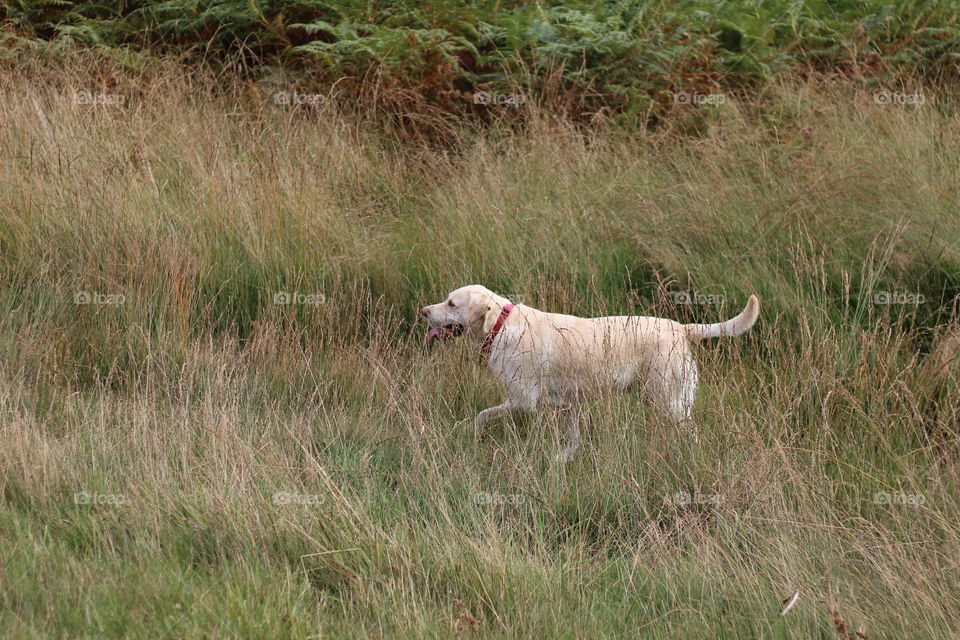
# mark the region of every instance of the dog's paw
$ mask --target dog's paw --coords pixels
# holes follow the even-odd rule
[[[467,418],[457,423],[458,426],[462,426],[467,427],[468,425],[472,426],[474,437],[474,439],[478,441],[482,439],[483,435],[483,424],[476,418],[471,419]]]
[[[476,430],[474,419],[470,418],[467,418],[456,421],[454,424],[454,428],[458,430],[472,427]]]

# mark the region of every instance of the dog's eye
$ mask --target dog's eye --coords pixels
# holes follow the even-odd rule
[[[447,304],[450,308],[451,307],[455,306],[453,301],[452,300],[448,300]]]

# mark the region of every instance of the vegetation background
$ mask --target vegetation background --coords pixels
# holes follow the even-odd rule
[[[0,519],[0,633],[10,637],[341,637],[950,638],[960,629],[960,510],[957,461],[960,238],[957,2],[586,2],[580,3],[12,2],[0,7]],[[465,343],[428,349],[415,310],[470,281],[542,309],[586,315],[637,313],[708,322],[732,316],[753,292],[762,299],[762,321],[744,338],[699,346],[703,383],[695,414],[703,438],[694,445],[632,396],[592,404],[582,453],[568,466],[552,463],[561,431],[553,414],[501,425],[476,443],[467,420],[501,396],[480,360]],[[780,617],[781,602],[799,589],[797,605]]]

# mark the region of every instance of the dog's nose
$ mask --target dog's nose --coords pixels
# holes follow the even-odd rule
[[[420,314],[426,318],[427,316],[428,318],[428,312],[429,314],[427,307],[424,307],[420,309]]]

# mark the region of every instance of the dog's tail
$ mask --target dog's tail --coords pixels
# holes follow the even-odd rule
[[[727,321],[713,324],[691,324],[683,325],[690,339],[699,339],[717,337],[738,336],[748,331],[755,323],[759,316],[760,306],[758,297],[751,295],[744,310],[737,316]]]

